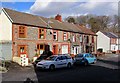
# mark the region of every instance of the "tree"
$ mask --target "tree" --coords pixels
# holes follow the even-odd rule
[[[92,31],[96,33],[98,30],[99,32],[99,27],[100,29],[99,24],[99,23],[98,19],[97,19],[93,17],[88,20],[88,24],[90,25]]]
[[[92,31],[95,32],[99,31],[100,30],[105,31],[109,28],[107,26],[110,20],[109,16],[96,16],[94,17],[93,17],[88,20],[88,24],[90,24],[91,28]]]
[[[68,17],[64,20],[70,23],[76,23],[75,20],[76,19],[72,17]]]
[[[117,15],[112,16],[108,16],[104,15],[102,16],[98,16],[91,14],[87,14],[89,15],[84,15],[78,16],[74,17],[76,16],[70,16],[66,18],[66,21],[70,23],[74,23],[81,24],[85,26],[88,25],[91,30],[96,33],[96,32],[100,30],[103,31],[107,31],[116,32],[118,29],[119,23],[118,25],[119,22],[118,21],[120,20],[120,16],[119,18]]]

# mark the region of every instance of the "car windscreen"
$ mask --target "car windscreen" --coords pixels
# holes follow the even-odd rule
[[[83,54],[77,54],[76,57],[83,57]]]
[[[45,59],[47,60],[56,60],[54,59],[58,56],[51,56],[47,58]]]

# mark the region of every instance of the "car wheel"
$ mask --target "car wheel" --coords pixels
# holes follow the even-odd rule
[[[71,68],[72,67],[71,63],[68,63],[67,66],[67,68]]]
[[[88,61],[85,61],[84,65],[87,66],[88,65]]]
[[[94,61],[93,64],[94,64],[98,61]]]
[[[54,65],[50,65],[49,69],[52,70],[56,69],[55,68],[55,66]]]

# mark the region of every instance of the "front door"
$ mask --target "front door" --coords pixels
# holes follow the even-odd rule
[[[76,46],[74,48],[74,55],[78,54],[79,52],[79,48],[80,47]]]
[[[27,52],[26,45],[19,45],[18,48],[18,56],[20,57],[21,54],[27,54]]]
[[[53,53],[54,55],[58,54],[58,45],[53,45]]]
[[[68,45],[62,45],[62,54],[68,54]]]

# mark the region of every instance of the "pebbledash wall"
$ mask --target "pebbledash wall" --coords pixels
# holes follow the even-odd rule
[[[12,23],[11,22],[5,14],[6,13],[1,12],[0,17],[0,26],[1,24],[0,29],[0,57],[5,58],[5,60],[12,60]]]

